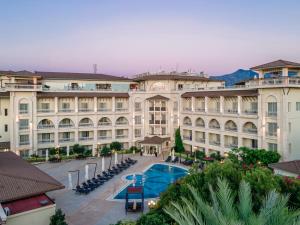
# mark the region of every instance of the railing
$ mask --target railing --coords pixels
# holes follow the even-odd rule
[[[212,113],[220,113],[220,109],[216,108],[209,108],[208,111]]]
[[[121,122],[116,122],[116,125],[128,125],[128,122],[126,121],[122,122],[124,121],[119,121]]]
[[[41,139],[37,141],[39,142],[37,143],[41,144],[50,143],[54,143],[54,139]]]
[[[6,89],[9,90],[17,89],[30,90],[28,91],[34,90],[41,91],[42,89],[42,85],[33,84],[29,84],[13,83],[6,83],[5,86]]]
[[[188,126],[192,126],[192,123],[190,122],[184,122],[183,125]]]
[[[111,111],[111,109],[107,108],[98,108],[97,111],[100,112],[106,112]]]
[[[192,110],[192,108],[186,107],[185,108],[184,106],[183,111],[187,112],[191,112]]]
[[[40,113],[53,113],[54,111],[55,110],[47,109],[38,109],[37,112]]]
[[[115,108],[116,112],[125,112],[129,110],[126,108],[116,108],[116,110]]]
[[[191,141],[192,140],[192,136],[189,136],[183,135],[183,140],[187,140]]]
[[[220,129],[220,126],[216,125],[209,125],[209,128],[212,129]]]
[[[269,117],[277,117],[277,112],[266,112],[266,116]]]
[[[19,110],[19,114],[28,114],[28,110],[27,109],[25,110]]]
[[[60,137],[59,142],[63,143],[64,142],[73,142],[76,140],[73,138],[61,138]]]
[[[98,136],[98,140],[103,140],[112,139],[112,137],[110,136]]]
[[[253,128],[244,128],[243,131],[244,133],[257,134],[257,129]]]
[[[225,127],[226,132],[227,131],[231,131],[236,132],[238,131],[237,127]]]
[[[67,128],[74,127],[74,125],[72,124],[59,124],[59,128]]]
[[[19,130],[25,131],[23,130],[29,130],[29,126],[27,125],[25,126],[19,126]]]
[[[257,110],[245,110],[244,109],[243,114],[250,115],[257,115]]]
[[[94,109],[85,108],[81,108],[77,111],[82,112],[92,112],[93,110]]]
[[[196,138],[196,142],[201,143],[205,143],[205,138]]]
[[[128,138],[128,135],[116,135],[116,138],[119,139]]]
[[[277,132],[266,132],[266,136],[271,137],[277,137]]]
[[[81,141],[88,140],[93,140],[95,138],[91,137],[79,137],[79,140],[83,140]]]
[[[196,108],[195,111],[198,112],[205,112],[205,109],[201,108]]]
[[[203,123],[196,123],[196,127],[200,127],[204,128],[205,126],[205,124]]]
[[[23,146],[24,145],[29,145],[30,144],[29,140],[27,141],[18,142],[20,143],[18,144]]]
[[[238,110],[234,109],[227,109],[226,108],[225,113],[230,114],[237,114],[238,112]]]
[[[209,141],[209,144],[212,145],[216,146],[220,146],[220,142],[218,141]]]
[[[225,144],[225,147],[228,148],[237,148],[238,146],[238,144],[234,143],[229,143]]]
[[[113,124],[110,122],[100,122],[99,121],[98,126],[110,126]]]
[[[91,123],[79,123],[79,127],[91,127],[94,125]]]
[[[161,107],[161,111],[166,111],[166,107]]]
[[[50,129],[56,127],[52,124],[41,124],[43,125],[38,125],[38,127],[36,128],[41,129]]]
[[[64,108],[57,110],[60,112],[74,112],[74,109]]]

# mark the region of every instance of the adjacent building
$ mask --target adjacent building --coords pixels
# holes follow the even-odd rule
[[[25,71],[16,72],[8,71],[0,71],[0,122],[0,148],[9,149],[24,157],[34,153],[41,155],[46,155],[49,148],[56,147],[63,148],[69,153],[75,143],[79,143],[92,150],[96,155],[96,149],[115,140],[121,142],[124,148],[128,148],[133,145],[138,145],[151,137],[162,138],[158,142],[144,149],[146,154],[168,150],[172,144],[174,137],[174,131],[180,126],[186,150],[191,151],[199,150],[204,151],[208,154],[217,151],[223,154],[234,147],[246,146],[252,148],[264,148],[278,152],[282,155],[284,160],[300,158],[300,151],[296,149],[300,144],[300,140],[296,137],[300,130],[300,64],[281,60],[250,68],[258,72],[258,77],[238,84],[232,87],[225,87],[223,81],[212,79],[202,74],[182,73],[174,72],[168,73],[162,72],[155,74],[148,73],[139,75],[132,79],[100,74],[75,73],[38,72],[32,73]],[[161,145],[162,140],[170,140],[165,142]]]

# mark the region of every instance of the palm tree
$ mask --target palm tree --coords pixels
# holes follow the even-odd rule
[[[217,191],[213,191],[212,187],[209,186],[212,203],[210,204],[203,200],[198,191],[190,185],[188,188],[192,195],[192,200],[182,197],[182,202],[173,202],[163,210],[170,216],[180,225],[300,225],[300,211],[289,211],[287,204],[289,197],[281,195],[274,191],[271,191],[266,197],[259,213],[254,213],[253,209],[252,200],[251,189],[249,184],[243,181],[241,182],[238,195],[239,200],[236,204],[235,200],[235,196],[226,181],[219,179]]]

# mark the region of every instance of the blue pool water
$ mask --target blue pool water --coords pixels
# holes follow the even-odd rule
[[[158,164],[153,164],[147,171],[142,174],[135,175],[135,186],[142,186],[143,184],[144,190],[144,198],[154,198],[158,197],[161,192],[165,191],[170,184],[173,183],[180,178],[187,175],[188,171],[184,169],[174,166],[170,165]],[[125,199],[126,192],[128,187],[133,185],[132,183],[129,185],[115,196],[114,199]],[[141,197],[138,195],[131,194],[129,197],[132,199],[137,199]],[[132,181],[134,176],[129,174],[125,179]]]

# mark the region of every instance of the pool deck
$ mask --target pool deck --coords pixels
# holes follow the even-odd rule
[[[113,178],[87,195],[78,195],[72,190],[68,190],[68,171],[73,170],[80,170],[80,182],[84,180],[85,163],[98,163],[97,173],[100,173],[101,169],[101,158],[96,158],[84,160],[75,160],[58,163],[45,163],[37,165],[37,167],[52,176],[66,186],[65,189],[47,193],[50,197],[54,198],[58,208],[61,208],[66,215],[66,219],[69,225],[106,225],[113,224],[122,219],[130,220],[134,220],[140,217],[141,213],[131,213],[125,214],[125,208],[124,201],[109,201],[107,199],[118,192],[120,188],[126,184],[124,180],[120,178],[127,174],[138,173],[144,170],[152,164],[155,163],[162,162],[162,156],[157,157],[147,156],[140,157],[139,155],[131,156],[130,157],[139,161],[137,163]],[[105,167],[108,169],[110,158],[105,158]],[[91,165],[89,172],[91,177],[93,173],[93,169]],[[145,211],[148,210],[146,200],[145,202]],[[73,179],[73,184],[75,183],[76,177],[74,174]]]

